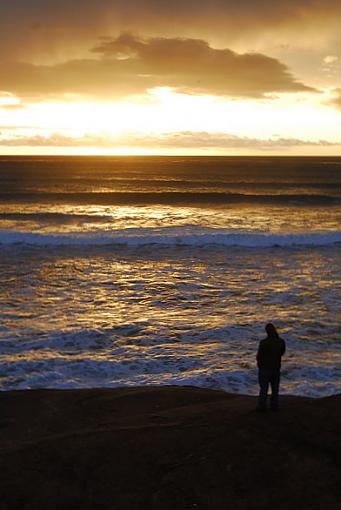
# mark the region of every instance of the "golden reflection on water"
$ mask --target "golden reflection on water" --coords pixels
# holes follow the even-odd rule
[[[336,291],[337,268],[318,252],[306,254],[301,250],[292,253],[288,259],[284,251],[256,253],[235,249],[230,259],[230,250],[216,251],[213,264],[208,251],[199,249],[190,255],[185,247],[175,249],[174,257],[165,257],[165,251],[143,247],[121,255],[119,249],[114,252],[90,253],[85,257],[66,249],[63,257],[38,255],[42,258],[38,265],[33,258],[31,271],[27,265],[22,275],[17,274],[14,287],[9,278],[3,298],[16,309],[15,320],[27,326],[41,323],[45,331],[53,328],[86,327],[109,327],[114,324],[146,322],[148,331],[173,324],[178,328],[190,328],[193,324],[219,327],[227,323],[257,321],[260,316],[274,316],[283,322],[313,320],[317,310],[321,317],[334,312],[335,303],[327,297]]]
[[[334,377],[337,364],[341,361],[341,350],[337,348],[339,337],[337,327],[339,270],[337,263],[337,251],[325,249],[314,250],[292,249],[248,250],[236,248],[210,250],[181,247],[162,249],[149,246],[129,250],[88,248],[84,254],[80,248],[65,247],[12,252],[11,258],[0,253],[1,284],[0,305],[2,312],[2,335],[15,330],[17,337],[11,336],[9,346],[17,345],[13,353],[9,347],[2,361],[11,382],[11,367],[22,367],[12,381],[16,384],[28,380],[44,385],[45,370],[61,384],[65,381],[72,385],[109,385],[128,380],[135,383],[167,383],[189,376],[208,385],[220,384],[230,390],[239,391],[246,380],[246,392],[255,387],[255,351],[266,321],[273,320],[289,343],[284,372],[283,391],[296,391],[300,384],[311,388],[313,376],[322,393],[326,387],[319,379],[322,368],[327,381]]]
[[[242,204],[237,207],[233,206],[207,207],[182,206],[148,205],[133,206],[109,205],[45,204],[22,204],[19,215],[17,211],[17,204],[0,205],[0,229],[49,234],[58,233],[65,234],[70,233],[92,233],[130,228],[156,228],[181,227],[222,228],[237,232],[262,232],[283,233],[316,232],[339,230],[341,223],[341,210],[336,208],[310,207],[295,207],[291,204],[290,209],[282,206],[262,206]]]

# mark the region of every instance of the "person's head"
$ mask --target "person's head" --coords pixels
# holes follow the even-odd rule
[[[274,337],[278,338],[278,333],[275,327],[272,323],[268,323],[267,325],[266,323],[265,329],[268,336],[269,337]]]

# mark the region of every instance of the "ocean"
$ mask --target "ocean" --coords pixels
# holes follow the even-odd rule
[[[274,323],[287,344],[287,353],[283,359],[281,393],[318,397],[341,392],[340,258],[341,248],[341,158],[309,157],[2,157],[0,164],[0,389],[106,387],[159,384],[191,385],[253,395],[258,392],[255,357],[259,340],[265,336],[264,327],[269,320]]]

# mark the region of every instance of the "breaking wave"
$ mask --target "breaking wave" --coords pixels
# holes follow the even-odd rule
[[[341,243],[341,231],[336,231],[305,233],[295,233],[279,234],[260,232],[254,233],[233,231],[225,229],[194,227],[166,227],[162,228],[134,228],[118,230],[105,230],[87,233],[71,234],[47,234],[4,230],[0,231],[0,244],[8,246],[15,245],[44,246],[111,246],[121,245],[129,247],[136,247],[149,245],[172,246],[191,246],[195,247],[216,246],[235,246],[255,248],[265,248],[278,246],[282,247],[293,246],[323,246]]]

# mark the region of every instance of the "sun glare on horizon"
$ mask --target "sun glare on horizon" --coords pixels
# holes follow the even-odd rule
[[[201,153],[210,154],[268,152],[295,151],[296,143],[301,150],[305,145],[314,152],[317,148],[323,153],[325,148],[334,147],[334,154],[341,150],[339,132],[340,114],[333,109],[322,106],[321,95],[316,94],[313,103],[307,92],[293,98],[288,93],[275,99],[267,98],[260,100],[228,100],[209,95],[201,96],[179,93],[169,88],[159,88],[149,90],[148,96],[137,96],[132,100],[124,100],[112,102],[76,100],[35,103],[22,107],[11,97],[5,98],[2,122],[7,124],[5,132],[9,146],[14,153],[23,153],[116,154],[128,155],[145,154],[190,154]],[[3,142],[0,147],[0,153],[9,152]],[[328,98],[328,90],[323,97]],[[22,145],[27,146],[23,152]]]

